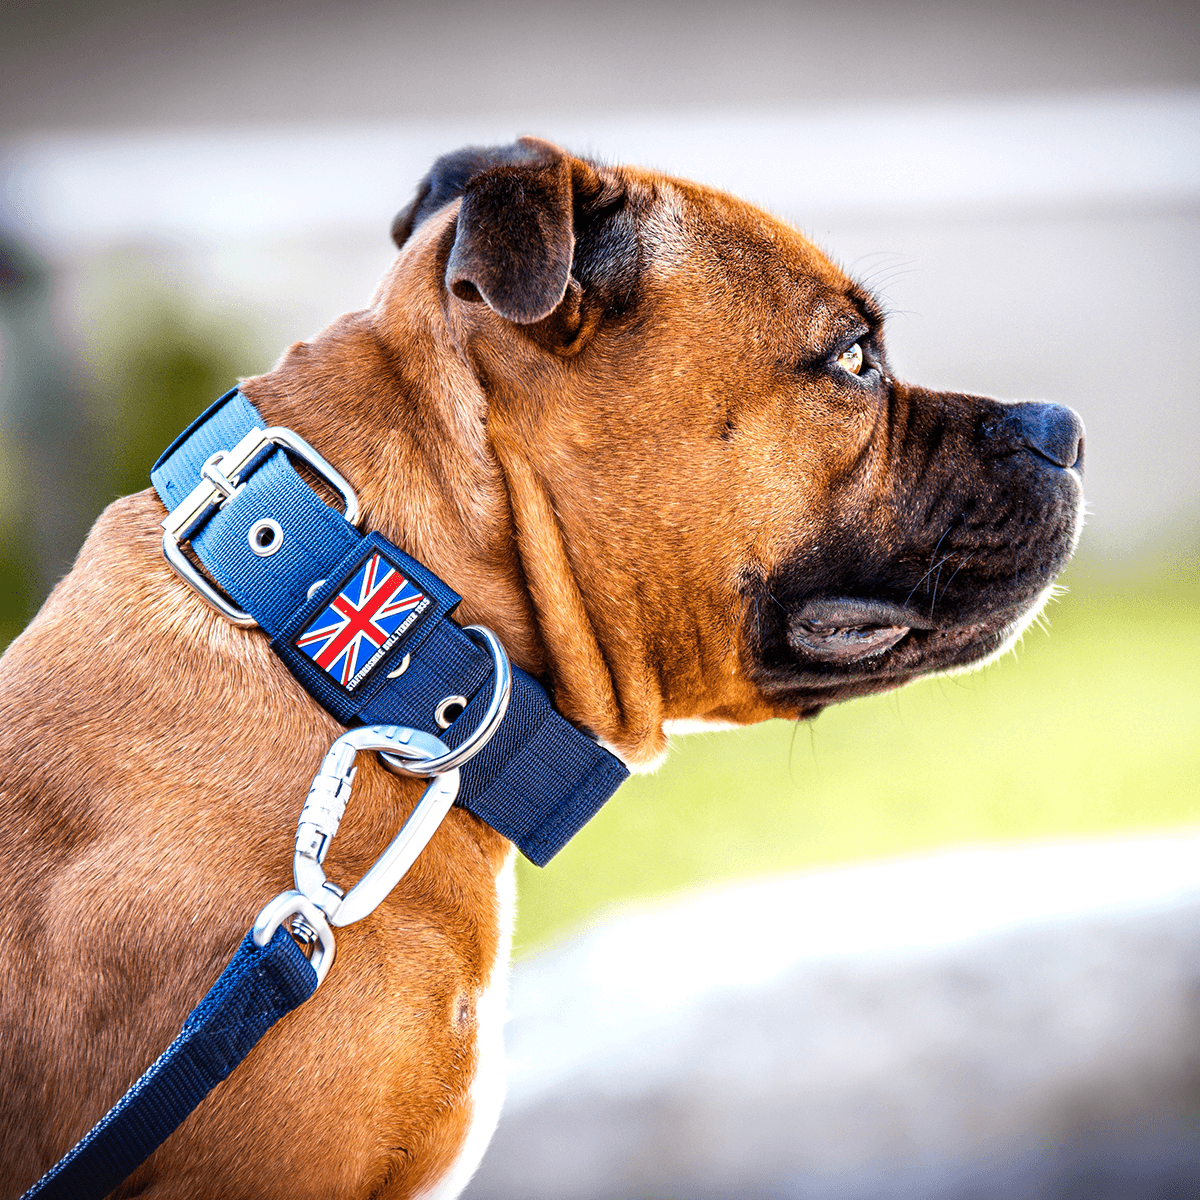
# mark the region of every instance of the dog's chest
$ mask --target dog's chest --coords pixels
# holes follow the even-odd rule
[[[510,953],[515,916],[515,849],[512,849],[496,878],[499,944],[489,980],[476,1005],[476,1070],[470,1088],[471,1113],[469,1126],[452,1165],[430,1188],[420,1194],[419,1200],[452,1200],[461,1193],[478,1167],[498,1122],[505,1092],[505,1062],[503,1030],[506,1017]]]

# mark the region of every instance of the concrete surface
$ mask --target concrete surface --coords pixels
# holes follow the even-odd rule
[[[791,1197],[818,1200],[951,1197],[997,1200],[1200,1195],[1200,1144],[1194,1110],[1200,1069],[1200,835],[1190,830],[1177,835],[968,850],[726,886],[614,915],[573,940],[521,964],[514,975],[508,1045],[512,1062],[510,1092],[497,1137],[468,1193],[469,1200],[616,1200],[620,1197]]]

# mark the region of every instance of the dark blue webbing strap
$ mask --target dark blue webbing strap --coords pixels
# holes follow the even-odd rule
[[[362,535],[302,479],[283,450],[276,450],[251,472],[236,498],[215,513],[191,538],[191,548],[221,589],[257,620],[274,650],[313,697],[343,724],[395,724],[425,730],[455,749],[475,730],[491,696],[492,665],[489,654],[449,618],[460,598],[434,574],[376,533]],[[458,803],[513,841],[531,861],[543,866],[595,813],[627,777],[625,765],[556,713],[542,687],[527,673],[515,668],[508,714],[487,747],[463,767]],[[339,685],[294,643],[324,609],[367,554],[380,551],[433,602],[429,612],[353,692]],[[199,481],[201,465],[216,451],[229,449],[251,430],[266,424],[247,399],[236,389],[223,397],[169,447],[151,473],[166,508],[174,509]],[[285,531],[278,551],[266,557],[253,553],[249,536],[257,522],[270,518]],[[433,717],[439,702],[461,694],[469,704],[447,730],[438,729]]]
[[[207,1095],[237,1067],[272,1024],[310,997],[317,987],[317,975],[285,927],[280,926],[267,946],[259,948],[248,933],[219,979],[187,1019],[175,1041],[86,1136],[21,1198],[28,1200],[101,1200],[153,1153]]]

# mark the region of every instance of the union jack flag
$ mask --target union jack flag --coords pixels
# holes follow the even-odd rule
[[[429,599],[379,553],[375,551],[365,560],[328,604],[296,639],[295,645],[340,684],[352,691],[429,606]]]

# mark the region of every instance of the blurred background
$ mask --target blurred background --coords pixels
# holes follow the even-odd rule
[[[1194,3],[941,0],[725,4],[663,0],[372,3],[262,0],[47,3],[0,13],[0,644],[16,634],[69,564],[95,514],[114,497],[143,487],[157,452],[237,377],[266,370],[284,347],[367,300],[391,257],[388,223],[437,154],[532,132],[606,160],[636,162],[723,186],[788,218],[885,299],[897,373],[929,385],[1072,404],[1086,420],[1089,524],[1063,596],[1015,655],[977,675],[935,681],[831,711],[805,728],[783,723],[680,741],[657,776],[633,779],[546,871],[521,866],[508,1102],[497,1138],[468,1194],[482,1197],[1185,1197],[1200,1195],[1200,487],[1195,460],[1200,428],[1200,9]]]

